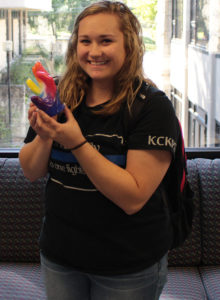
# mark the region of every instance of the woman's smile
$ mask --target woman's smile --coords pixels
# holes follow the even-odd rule
[[[88,61],[90,64],[95,66],[106,65],[107,63],[107,61]]]

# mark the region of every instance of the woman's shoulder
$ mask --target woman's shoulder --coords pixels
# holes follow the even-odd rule
[[[147,81],[143,81],[141,86],[138,92],[135,100],[133,104],[133,110],[137,110],[138,106],[140,110],[153,110],[170,110],[174,112],[173,104],[165,93],[165,92],[161,90],[156,86],[152,84]]]
[[[167,96],[164,91],[160,90],[156,85],[148,81],[143,81],[139,90],[137,94],[137,98],[141,100],[147,100],[154,99],[163,98],[167,100],[169,100]]]

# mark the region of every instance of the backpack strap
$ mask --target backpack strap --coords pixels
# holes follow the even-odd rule
[[[129,111],[128,107],[125,103],[124,123],[124,127],[126,130],[126,136],[128,135],[130,131],[134,126],[136,122],[137,118],[145,103],[153,93],[157,91],[157,89],[151,85],[144,81],[143,82],[138,92],[135,100],[131,108],[131,111]],[[137,98],[140,101],[136,101]]]

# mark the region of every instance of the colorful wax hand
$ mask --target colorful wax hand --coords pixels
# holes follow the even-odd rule
[[[34,66],[32,67],[32,71],[37,81],[38,85],[34,83],[31,79],[27,79],[26,83],[27,85],[36,96],[31,96],[31,101],[40,109],[46,112],[49,116],[53,116],[57,114],[63,110],[64,106],[61,102],[58,94],[57,91],[55,83],[52,77],[44,68],[40,62],[36,62]]]

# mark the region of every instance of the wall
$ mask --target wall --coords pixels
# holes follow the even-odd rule
[[[171,47],[170,66],[170,84],[183,94],[184,90],[184,75],[185,77],[184,70],[184,51],[183,42],[180,40],[173,40],[171,43]]]
[[[199,106],[206,112],[208,117],[207,122],[207,143],[211,145],[215,143],[215,121],[220,122],[220,85],[218,84],[220,81],[220,55],[211,53],[195,46],[189,45],[188,48],[188,59],[186,68],[187,70],[187,98],[194,104]],[[181,41],[173,40],[171,44],[171,85],[183,94],[184,92],[184,72],[185,68],[184,63],[184,50]]]
[[[197,104],[201,107],[208,112],[213,110],[213,116],[216,120],[220,121],[220,87],[218,83],[220,82],[220,55],[214,55],[212,59],[210,52],[202,51],[192,47],[189,47],[188,74],[188,94],[189,100],[193,101],[193,103]],[[210,107],[213,106],[213,108]]]
[[[204,110],[208,111],[210,103],[208,98],[209,98],[210,81],[209,79],[210,75],[210,71],[209,56],[207,52],[195,49],[194,47],[189,47],[188,56],[188,96],[189,100],[203,108]]]

